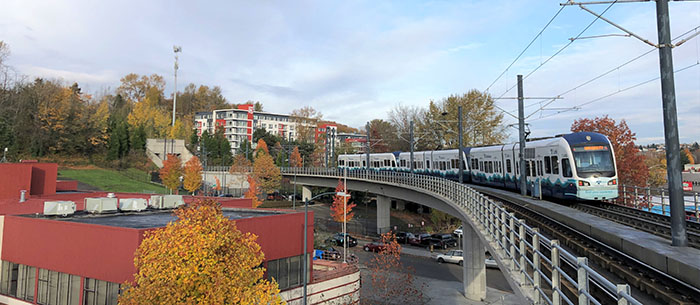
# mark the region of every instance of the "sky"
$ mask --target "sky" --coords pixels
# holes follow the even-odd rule
[[[655,80],[639,86],[632,86],[659,77],[658,51],[654,51],[621,68],[614,68],[654,48],[635,38],[618,36],[571,40],[597,18],[576,6],[566,6],[516,63],[507,68],[560,9],[560,0],[414,1],[90,1],[74,0],[52,1],[0,0],[0,37],[12,50],[8,64],[23,75],[61,80],[67,83],[78,82],[83,91],[98,95],[119,87],[119,79],[129,73],[163,75],[167,81],[166,94],[171,95],[175,87],[173,77],[174,45],[183,46],[179,57],[178,86],[181,90],[188,83],[220,87],[228,102],[261,101],[268,112],[287,113],[304,106],[313,106],[327,119],[359,128],[372,119],[387,119],[389,111],[398,105],[426,107],[430,101],[476,89],[498,97],[515,97],[516,74],[529,75],[524,81],[525,97],[554,97],[612,69],[610,74],[563,95],[546,107],[540,107],[548,100],[528,99],[525,103],[532,138],[569,132],[573,120],[607,115],[618,121],[625,120],[637,137],[637,144],[664,143],[660,80]],[[688,68],[675,74],[680,143],[700,142],[700,36],[673,49],[675,70]],[[614,3],[603,16],[651,42],[657,43],[655,2]],[[670,6],[671,36],[675,37],[700,26],[700,2],[671,2]],[[599,19],[581,37],[624,33]],[[517,110],[517,99],[498,99],[495,104],[507,111]],[[586,6],[600,14],[610,5],[600,4]],[[509,114],[505,114],[504,125],[518,122]],[[517,138],[517,129],[510,128],[510,141]]]

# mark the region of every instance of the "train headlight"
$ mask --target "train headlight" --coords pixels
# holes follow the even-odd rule
[[[612,180],[608,181],[608,185],[617,185],[617,180],[615,179],[610,179]]]
[[[580,180],[578,182],[578,186],[590,186],[590,183],[586,181]]]

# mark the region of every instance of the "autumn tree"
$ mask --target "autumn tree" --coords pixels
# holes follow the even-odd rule
[[[343,198],[345,197],[337,195],[337,193],[342,192],[347,192],[344,183],[339,179],[337,187],[335,189],[336,194],[333,198],[333,201],[330,208],[331,213],[331,217],[337,222],[342,223],[345,221],[350,221],[354,216],[354,212],[351,210],[357,205],[350,201],[352,197]],[[349,195],[349,192],[346,193]]]
[[[265,269],[260,267],[265,257],[256,241],[257,236],[251,233],[243,233],[237,229],[236,223],[224,216],[218,203],[212,200],[205,200],[192,203],[175,211],[178,220],[169,223],[166,227],[146,232],[143,239],[136,252],[134,262],[137,271],[134,275],[134,282],[127,281],[119,298],[119,305],[154,304],[283,304],[277,283],[264,278]]]
[[[390,123],[380,119],[375,119],[369,122],[370,139],[373,153],[383,153],[395,151],[401,149],[398,140],[396,128]]]
[[[254,177],[253,177],[249,175],[247,177],[247,181],[249,185],[249,187],[245,194],[244,193],[244,198],[251,199],[252,201],[252,206],[253,208],[257,208],[262,202],[259,197],[261,193],[261,190],[256,181]]]
[[[182,176],[182,167],[180,158],[174,154],[168,154],[166,160],[163,161],[163,166],[160,171],[160,177],[164,185],[171,190],[177,191],[180,184],[180,176]]]
[[[261,151],[260,150],[253,164],[253,177],[263,194],[267,194],[272,192],[280,187],[281,177],[281,170],[275,165],[274,161],[270,155]]]
[[[373,256],[368,265],[368,271],[371,282],[371,299],[383,302],[390,299],[392,304],[422,304],[426,303],[423,293],[427,288],[425,284],[418,283],[413,275],[415,271],[412,267],[403,265],[400,260],[401,247],[398,243],[394,234],[390,232],[381,235],[380,242],[384,245],[383,249]]]
[[[695,160],[694,157],[688,148],[686,148],[681,151],[681,161],[682,165],[689,164],[695,164]]]
[[[645,164],[649,171],[649,176],[647,180],[647,184],[652,187],[663,187],[667,182],[667,165],[665,155],[662,153],[655,153],[651,155],[644,158]]]
[[[629,128],[624,119],[619,124],[613,119],[607,116],[597,117],[592,119],[586,118],[575,120],[571,127],[571,132],[581,132],[585,131],[601,133],[609,138],[614,150],[617,168],[617,173],[621,184],[636,186],[645,186],[649,175],[649,170],[645,164],[644,156],[639,153],[639,149],[635,145],[636,135]]]
[[[248,173],[252,170],[252,163],[243,155],[237,154],[234,158],[233,163],[228,172],[239,177],[237,177],[240,182],[240,188],[243,188],[243,177],[247,177]]]
[[[419,119],[415,127],[418,134],[422,134],[421,141],[416,144],[419,149],[434,149],[439,147],[450,148],[457,148],[459,142],[458,115],[458,107],[463,106],[463,146],[470,146],[484,145],[502,143],[506,138],[506,132],[503,123],[503,113],[496,109],[494,99],[487,93],[482,93],[475,89],[468,92],[460,95],[452,95],[438,102],[430,101],[428,108]]]
[[[310,106],[305,106],[301,108],[293,110],[290,115],[292,122],[296,123],[296,128],[297,138],[300,142],[309,143],[313,143],[316,127],[318,122],[322,119],[323,115],[312,107]]]
[[[203,169],[198,157],[194,156],[186,162],[184,169],[184,178],[183,185],[184,183],[184,188],[190,192],[194,195],[194,192],[200,188],[202,184],[202,173]]]
[[[269,154],[269,149],[266,142],[262,139],[259,139],[256,145],[256,156],[261,151],[262,151],[267,154]]]
[[[396,149],[402,151],[410,151],[410,145],[409,141],[410,137],[410,123],[414,121],[414,127],[425,115],[425,110],[416,106],[397,105],[389,111],[388,118],[389,116],[389,121],[396,130],[397,138],[401,140],[396,143]]]
[[[298,146],[295,146],[290,156],[289,161],[289,166],[292,167],[303,167],[303,162]]]

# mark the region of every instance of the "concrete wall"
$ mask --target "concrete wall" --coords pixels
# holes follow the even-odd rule
[[[172,139],[168,139],[167,142],[163,139],[147,139],[146,148],[146,152],[149,157],[158,167],[162,167],[162,163],[165,158],[164,154],[173,154],[179,155],[183,163],[187,162],[193,156],[191,152],[186,148],[184,140]]]
[[[307,285],[307,303],[312,305],[319,304],[329,305],[332,304],[350,304],[359,303],[360,293],[360,272],[358,272],[343,276],[320,282],[312,283]],[[303,287],[296,288],[284,291],[280,294],[287,304],[294,305],[298,305],[303,304]]]

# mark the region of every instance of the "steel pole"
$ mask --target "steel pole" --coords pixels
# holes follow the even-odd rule
[[[344,200],[344,204],[343,237],[343,263],[347,263],[346,259],[347,255],[347,241],[348,243],[346,224],[346,220],[347,210],[346,212],[347,204],[347,167],[345,167],[344,170],[344,197],[343,195]]]
[[[524,156],[525,147],[526,143],[525,138],[525,134],[524,111],[524,107],[523,82],[522,75],[517,75],[518,99],[518,114],[519,136],[519,157],[520,179],[520,185],[521,193],[523,196],[527,195],[526,180],[526,172]]]
[[[370,167],[370,126],[369,121],[366,125],[366,155],[367,169],[371,168]]]
[[[414,142],[413,129],[414,123],[411,119],[409,127],[410,143],[410,158],[409,162],[410,172],[413,173],[414,169],[413,164],[414,166]]]
[[[672,47],[670,33],[670,24],[668,6],[668,0],[657,0],[656,3],[658,35],[659,39],[659,54],[662,96],[664,127],[670,206],[671,228],[672,246],[687,247],[687,239],[682,182],[680,152],[678,130],[672,54]]]
[[[463,159],[463,143],[462,112],[462,105],[458,106],[458,115],[459,147],[458,157],[459,159],[459,183],[463,183],[463,166],[464,168]]]
[[[177,89],[177,79],[178,61],[177,50],[176,53],[175,57],[174,74],[174,89],[175,87],[173,102],[172,124],[173,128],[175,125],[176,116],[175,118],[176,109]]]
[[[308,262],[307,251],[307,246],[308,224],[308,200],[306,200],[304,204],[305,205],[304,216],[303,242],[303,271],[304,275],[303,276],[303,304],[306,305],[307,303],[307,276],[308,272],[307,267]]]

